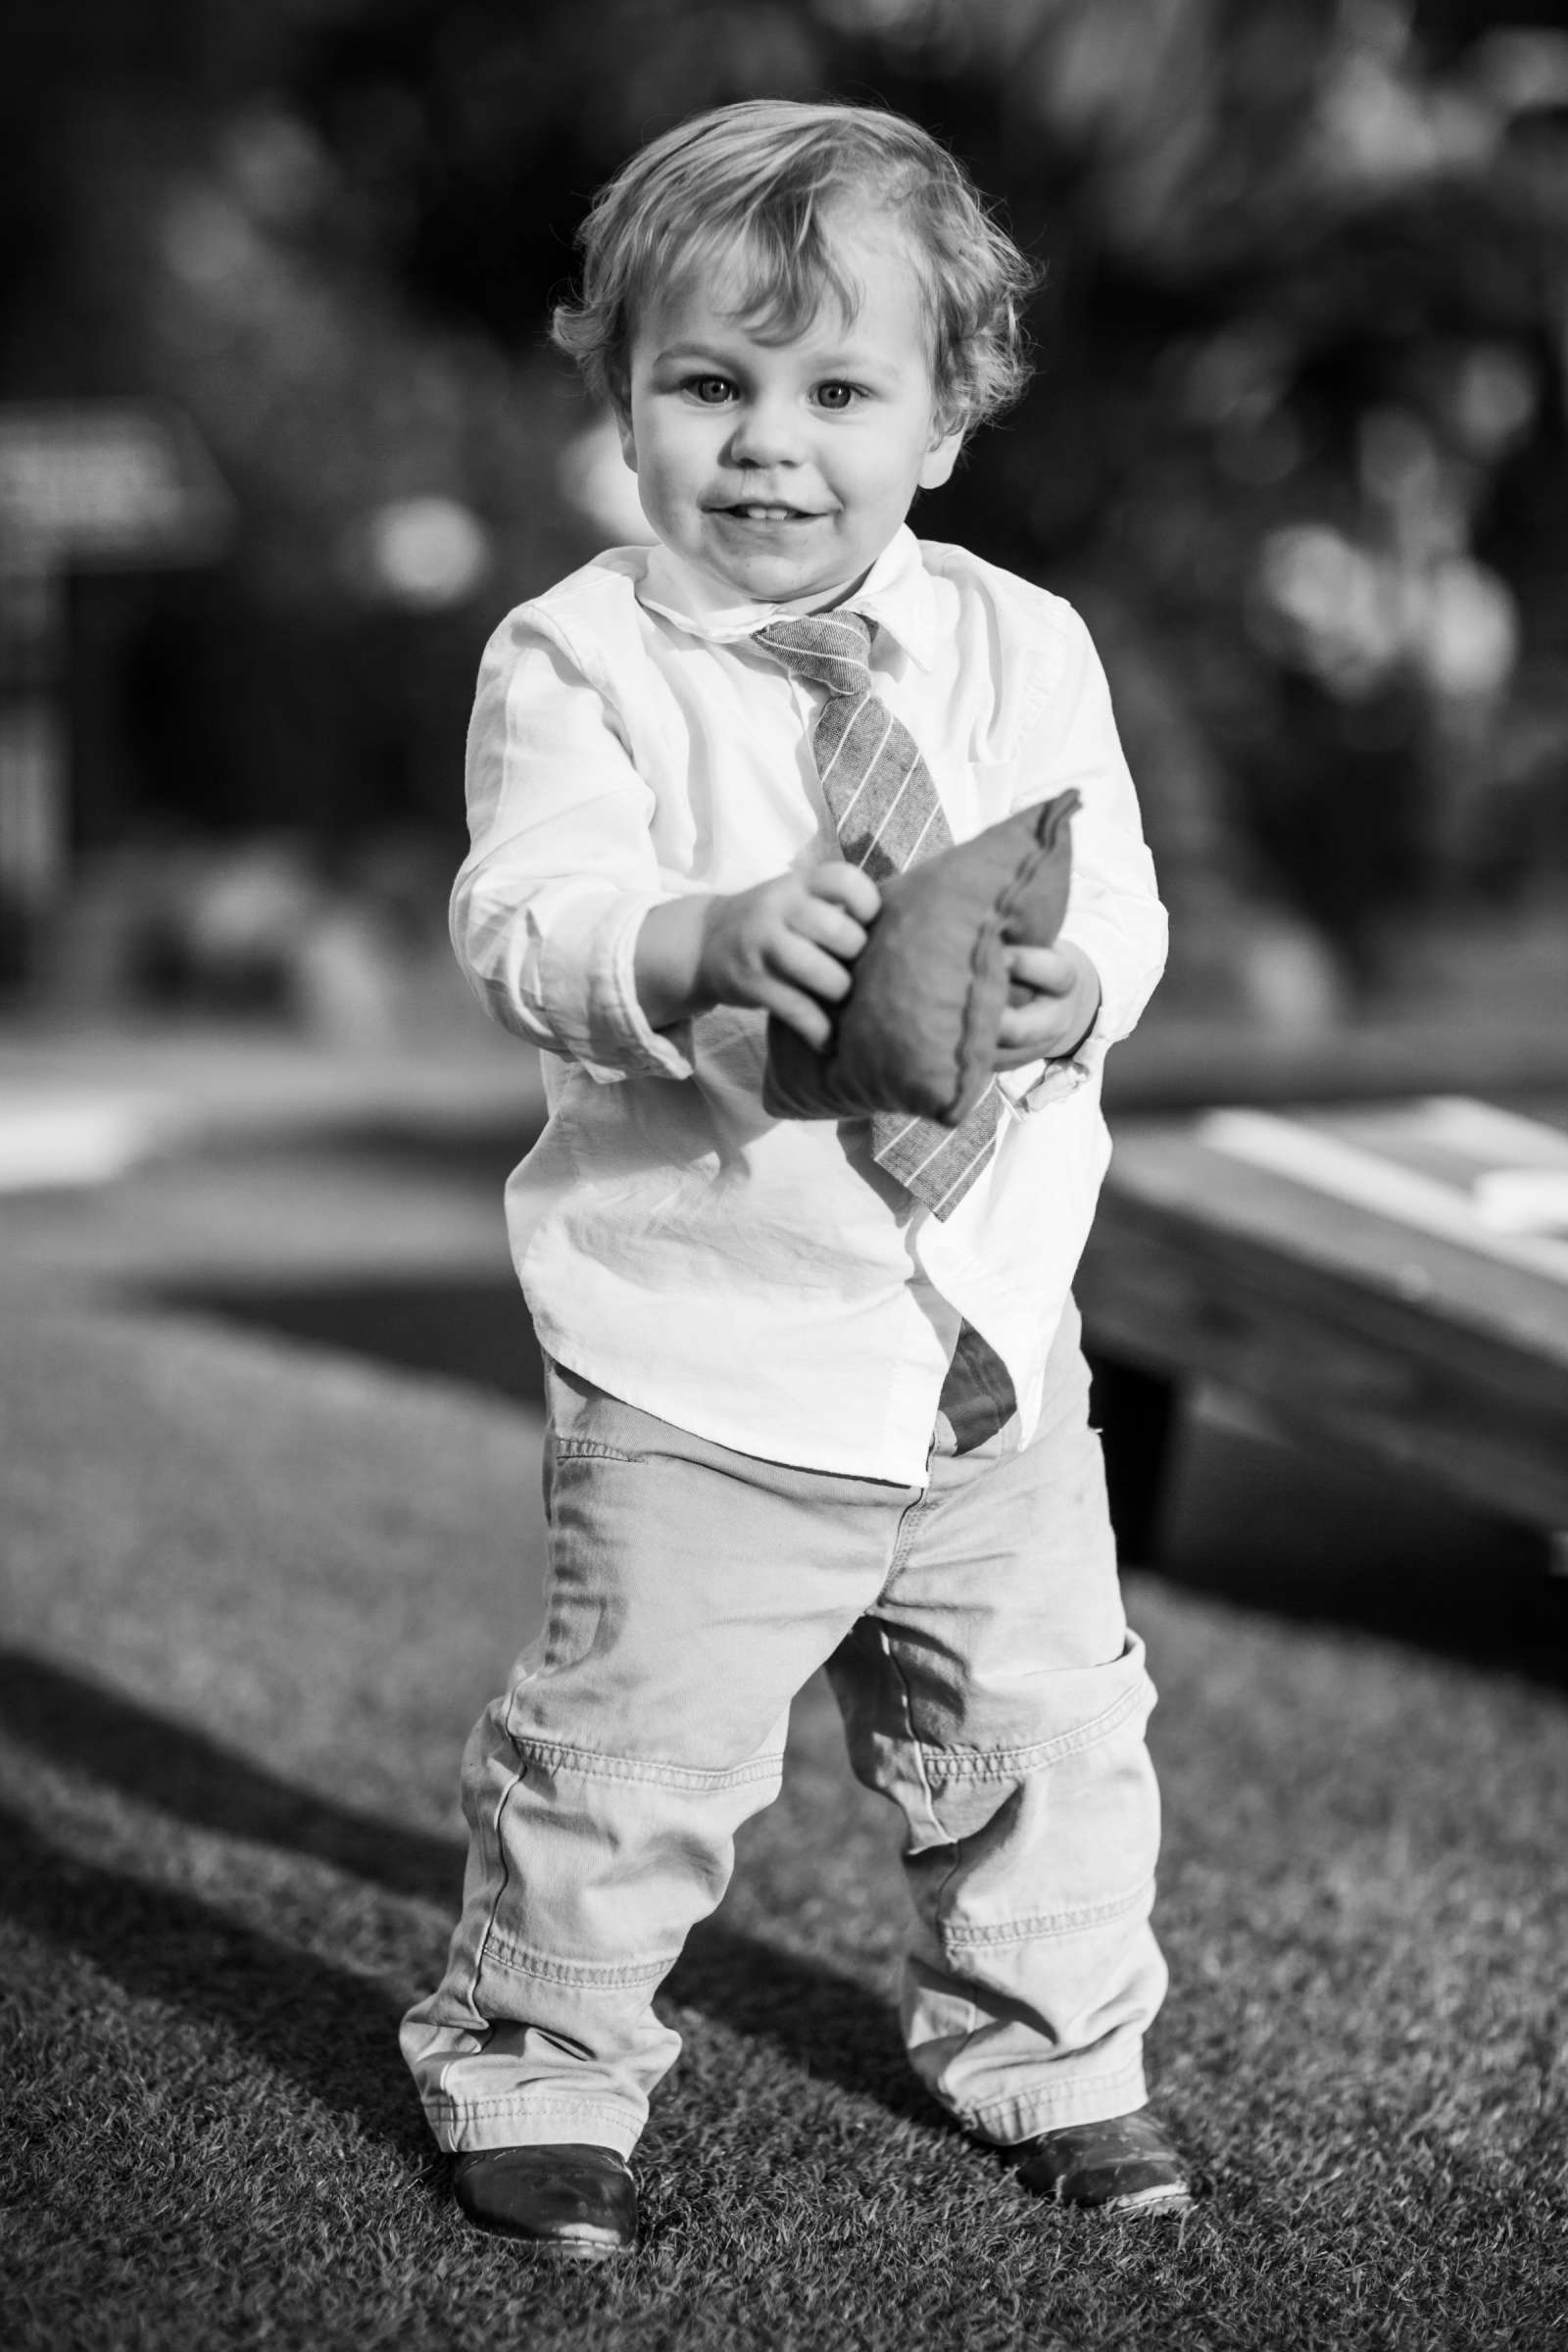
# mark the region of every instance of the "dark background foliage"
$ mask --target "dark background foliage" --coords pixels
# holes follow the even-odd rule
[[[477,648],[498,613],[612,536],[580,495],[586,411],[542,334],[587,198],[635,144],[690,111],[745,94],[833,95],[904,108],[955,144],[1044,268],[1035,388],[916,519],[1076,598],[1100,635],[1185,943],[1175,973],[1201,1002],[1259,983],[1245,950],[1260,923],[1311,947],[1333,987],[1374,986],[1391,925],[1413,913],[1559,903],[1568,861],[1568,604],[1563,354],[1568,327],[1568,40],[1551,6],[1461,0],[474,0],[33,1],[17,11],[0,104],[0,394],[17,399],[159,396],[195,420],[235,499],[235,533],[217,571],[77,583],[73,644],[79,698],[77,829],[90,861],[140,838],[292,828],[340,862],[392,833],[450,848],[458,836],[457,754]]]

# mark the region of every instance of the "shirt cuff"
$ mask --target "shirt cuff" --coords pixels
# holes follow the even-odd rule
[[[1122,925],[1088,906],[1072,912],[1058,935],[1086,955],[1100,977],[1101,1003],[1090,1031],[1069,1058],[1092,1072],[1099,1068],[1110,1047],[1132,1032],[1157,983],[1164,961],[1163,915],[1157,942],[1150,941],[1147,951],[1128,939]]]
[[[1030,1062],[1007,1070],[995,1072],[995,1082],[1005,1100],[1016,1108],[1022,1106],[1045,1075],[1050,1065],[1041,1057]]]
[[[1099,963],[1082,941],[1075,941],[1094,964],[1101,986],[1095,1018],[1075,1049],[1063,1055],[1036,1060],[1009,1071],[997,1073],[997,1083],[1011,1107],[1023,1116],[1073,1094],[1099,1071],[1110,1045],[1119,1033],[1107,1022],[1105,985]]]
[[[1029,1116],[1076,1092],[1093,1074],[1105,1050],[1102,1045],[1096,1059],[1087,1059],[1093,1032],[1070,1057],[1038,1061],[997,1075],[997,1082],[1011,1109],[1020,1116]]]
[[[546,944],[541,969],[546,999],[559,1008],[555,1025],[560,1047],[599,1082],[612,1083],[636,1074],[682,1080],[692,1076],[689,1021],[657,1032],[649,1023],[637,996],[634,962],[637,938],[646,915],[666,894],[618,897],[582,937],[555,937]]]

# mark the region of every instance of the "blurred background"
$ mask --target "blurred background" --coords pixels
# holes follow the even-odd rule
[[[21,2126],[0,2138],[17,2345],[321,2345],[920,2343],[1130,2343],[1140,2330],[1237,2345],[1561,2344],[1564,1823],[1568,1504],[1568,7],[1554,0],[8,0],[0,102],[0,2063]],[[1169,978],[1106,1073],[1118,1152],[1082,1283],[1124,1556],[1164,1700],[1153,1726],[1169,1815],[1160,1912],[1178,1982],[1159,2071],[1218,2200],[1170,2252],[1018,2234],[1004,2186],[908,2107],[886,2009],[905,1904],[817,1687],[797,1711],[786,1800],[748,1831],[737,1886],[671,1984],[690,2056],[662,2127],[668,2175],[644,2282],[570,2317],[442,2235],[392,2022],[438,1967],[457,1883],[456,1767],[465,1732],[544,1605],[542,1370],[509,1258],[500,1191],[543,1116],[537,1065],[468,999],[446,945],[445,900],[464,848],[463,743],[480,647],[506,609],[641,525],[612,439],[544,337],[590,195],[639,143],[693,111],[755,93],[889,103],[953,143],[1043,267],[1033,391],[914,519],[1074,599],[1101,644],[1174,924]],[[813,2251],[787,2201],[828,2185]],[[724,2200],[758,2180],[757,2231]]]
[[[1568,318],[1568,30],[1544,0],[17,0],[0,115],[0,1009],[269,1019],[337,1043],[421,1038],[472,1017],[448,979],[444,895],[463,847],[461,746],[479,647],[504,609],[642,525],[613,443],[543,338],[590,193],[638,142],[698,108],[755,93],[888,102],[951,141],[1049,273],[1032,321],[1041,363],[1032,394],[914,519],[1073,598],[1099,636],[1174,916],[1176,952],[1156,1021],[1328,1043],[1378,1018],[1467,1019],[1518,1038],[1568,1000],[1568,478],[1563,466]]]

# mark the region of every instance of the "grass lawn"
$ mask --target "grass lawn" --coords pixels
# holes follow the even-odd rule
[[[529,2352],[855,2346],[1281,2352],[1443,2346],[1546,2352],[1568,2334],[1568,2110],[1564,2081],[1568,1719],[1551,1678],[1435,1655],[1388,1637],[1271,1617],[1136,1575],[1129,1595],[1163,1695],[1153,1730],[1168,1810],[1160,1919],[1174,1979],[1152,2058],[1160,2104],[1201,2163],[1210,2193],[1188,2219],[1120,2230],[1030,2206],[999,2161],[954,2132],[904,2076],[890,2005],[906,1907],[884,1810],[849,1779],[829,1699],[813,1685],[798,1706],[785,1797],[746,1833],[736,1884],[663,1996],[687,2042],[642,2149],[647,2243],[628,2263],[586,2271],[540,2266],[456,2221],[395,2052],[396,2015],[438,1966],[460,1874],[453,1787],[461,1740],[527,1629],[539,1579],[538,1422],[526,1402],[36,1270],[1,1299],[0,1487],[4,1499],[0,1694],[0,2092],[6,2112],[0,2345],[22,2352],[131,2347],[529,2347]],[[158,1187],[165,1241],[144,1250],[143,1276],[201,1250],[197,1208]]]

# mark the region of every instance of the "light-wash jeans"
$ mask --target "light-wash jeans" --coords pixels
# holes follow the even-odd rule
[[[1070,1307],[1053,1354],[1041,1431],[1020,1450],[1016,1421],[974,1452],[956,1456],[939,1429],[926,1492],[745,1457],[674,1428],[554,1369],[545,1461],[551,1544],[546,1626],[469,1740],[462,1782],[470,1841],[464,1905],[441,1984],[404,2020],[402,2042],[437,2139],[450,2150],[579,2140],[630,2153],[680,2041],[651,2006],[691,1927],[717,1906],[730,1875],[736,1829],[777,1794],[789,1700],[824,1663],[845,1720],[854,1770],[898,1804],[917,1927],[906,1966],[901,2017],[913,2070],[937,2099],[977,2135],[1004,2145],[1143,2105],[1142,2036],[1165,1990],[1166,1971],[1150,1926],[1159,1804],[1143,1734],[1153,1693],[1122,1607],[1076,1313]]]

